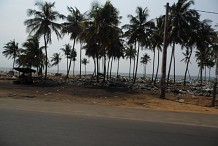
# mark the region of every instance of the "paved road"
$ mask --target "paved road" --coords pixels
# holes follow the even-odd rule
[[[153,110],[149,110],[133,108],[127,108],[96,105],[74,104],[70,103],[48,102],[36,100],[18,99],[14,99],[0,98],[0,109],[3,108],[17,109],[21,110],[32,111],[43,112],[56,113],[72,115],[79,115],[95,117],[105,117],[110,118],[127,119],[143,121],[159,122],[163,123],[167,123],[191,125],[195,125],[207,127],[218,127],[218,115],[212,114],[206,114],[182,112],[170,111]]]
[[[218,128],[214,127],[200,126],[196,126],[184,124],[177,124],[136,120],[117,118],[111,118],[90,116],[75,114],[68,114],[45,112],[30,111],[6,108],[0,108],[0,146],[176,146],[218,146]]]

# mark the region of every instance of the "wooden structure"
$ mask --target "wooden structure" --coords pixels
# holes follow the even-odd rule
[[[18,80],[14,81],[15,84],[33,84],[32,72],[33,73],[34,73],[37,71],[29,68],[15,68],[13,69],[19,72],[19,75]],[[20,74],[21,71],[21,76]]]

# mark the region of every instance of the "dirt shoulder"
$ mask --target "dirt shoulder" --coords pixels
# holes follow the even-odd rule
[[[80,86],[76,86],[64,84],[60,85],[52,86],[44,86],[22,85],[17,85],[13,84],[11,80],[0,80],[0,98],[25,99],[30,100],[49,101],[67,103],[75,103],[93,105],[93,104],[114,106],[136,108],[147,109],[162,110],[175,111],[192,112],[214,114],[218,114],[218,110],[216,106],[216,108],[212,108],[208,107],[210,105],[211,99],[210,97],[199,97],[190,95],[190,96],[167,94],[167,100],[163,100],[159,99],[159,93],[152,91],[144,90],[132,91],[134,90],[111,89],[103,89]],[[177,100],[181,98],[183,100]]]

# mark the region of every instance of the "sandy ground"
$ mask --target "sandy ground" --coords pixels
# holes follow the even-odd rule
[[[218,107],[209,107],[211,103],[211,97],[199,97],[191,95],[178,95],[168,94],[166,95],[167,99],[163,100],[159,99],[159,94],[158,92],[142,90],[138,91],[124,91],[116,89],[111,90],[104,89],[100,89],[94,88],[69,85],[66,84],[47,87],[28,85],[17,85],[13,84],[13,81],[9,80],[0,80],[0,98],[5,98],[24,99],[31,100],[50,101],[68,103],[96,104],[104,105],[125,107],[138,108],[149,109],[164,110],[175,111],[196,112],[212,114],[218,114]],[[216,105],[218,105],[218,101],[216,101]],[[183,100],[178,101],[178,98]]]

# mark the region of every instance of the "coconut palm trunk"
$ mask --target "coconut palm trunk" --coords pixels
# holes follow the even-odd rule
[[[205,64],[204,69],[205,73],[204,78],[205,82],[207,77],[206,70],[206,66]]]
[[[46,34],[44,34],[44,38],[45,50],[45,56],[46,54],[45,59],[45,79],[44,77],[45,81],[47,78],[47,74],[48,60],[47,47],[47,45]]]
[[[188,60],[186,64],[186,68],[185,73],[183,85],[185,86],[186,84],[186,79],[187,75],[190,62],[190,59],[192,54],[192,50],[191,48],[190,54],[188,58]]]
[[[104,53],[104,59],[103,57],[104,62],[103,60],[104,66],[103,64],[104,69],[103,67],[104,73],[104,77],[103,82],[105,82],[106,78],[106,53]],[[105,50],[104,48],[105,52],[107,51]]]
[[[110,63],[111,58],[110,56],[108,60],[107,71],[107,81],[109,79],[109,75]]]
[[[168,87],[170,75],[172,63],[174,57],[175,47],[175,42],[174,40],[171,54],[171,57],[169,67],[167,81],[167,85]]]
[[[130,56],[130,60],[129,73],[129,79],[131,76],[131,65],[132,61],[131,63],[132,58]]]
[[[99,59],[98,54],[97,52],[96,58],[96,62],[97,74],[96,72],[97,78],[97,83],[99,83]]]
[[[117,79],[119,76],[119,71],[120,59],[118,57],[118,61],[117,72]]]
[[[160,50],[158,48],[158,58],[157,67],[156,74],[154,82],[154,84],[156,84],[157,76],[159,71],[159,67],[160,57]]]
[[[82,65],[81,66],[82,62],[81,64],[82,52],[82,42],[80,40],[80,80],[81,78],[81,67]]]
[[[153,57],[153,61],[152,74],[152,81],[153,83],[154,74],[155,66],[156,52],[154,47],[153,53],[154,53]]]
[[[203,70],[203,65],[201,63],[200,68],[200,73],[199,71],[200,75],[200,80],[202,86],[203,79],[202,76],[203,72],[202,74]]]
[[[75,61],[73,61],[73,78],[75,74]]]
[[[66,78],[69,78],[69,74],[71,66],[71,65],[73,58],[71,56],[70,60],[67,72],[67,74]],[[75,49],[75,45],[76,39],[75,37],[73,40],[73,51]]]
[[[138,43],[137,57],[136,62],[136,66],[135,73],[133,81],[133,85],[136,81],[137,75],[138,66],[139,58],[139,56],[140,44]]]
[[[110,74],[110,79],[112,76],[112,71],[113,61],[113,57],[112,57],[111,61]]]

